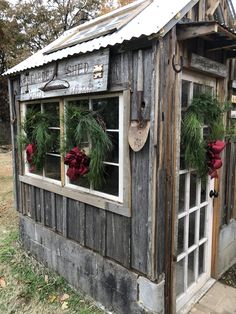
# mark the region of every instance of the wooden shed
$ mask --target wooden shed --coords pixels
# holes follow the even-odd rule
[[[236,259],[235,157],[235,144],[231,139],[221,156],[224,165],[218,172],[218,179],[202,179],[194,169],[184,166],[181,145],[181,116],[188,108],[192,99],[207,90],[221,101],[234,99],[236,33],[233,28],[235,15],[231,0],[180,0],[176,1],[154,0],[138,0],[131,4],[67,31],[51,44],[8,71],[11,111],[15,194],[16,207],[20,215],[20,235],[23,246],[39,260],[66,278],[69,283],[116,313],[128,314],[139,313],[184,313]],[[113,147],[104,154],[102,180],[97,186],[91,178],[92,171],[98,170],[93,153],[101,152],[101,138],[95,133],[89,133],[82,146],[64,145],[70,139],[69,130],[73,129],[68,111],[72,107],[79,112],[84,109],[97,127],[109,136]],[[39,147],[30,137],[42,121],[44,115],[48,114],[44,129],[52,140],[46,151],[40,155],[41,169],[34,166],[34,155],[39,152]],[[31,131],[26,131],[29,113],[42,117],[33,121]],[[21,133],[29,142],[21,151],[16,141]],[[225,123],[233,122],[234,111],[225,118]],[[82,156],[83,164],[77,164],[76,156]],[[80,126],[80,132],[85,130]]]

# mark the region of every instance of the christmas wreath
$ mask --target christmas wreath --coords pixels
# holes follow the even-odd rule
[[[106,131],[105,123],[101,117],[97,112],[85,109],[80,107],[67,105],[66,110],[66,114],[65,121],[66,131],[65,148],[67,153],[65,159],[65,164],[69,166],[67,174],[71,181],[75,180],[80,176],[86,175],[94,188],[99,188],[102,184],[104,180],[104,161],[108,153],[112,148],[112,143]],[[84,142],[90,147],[88,157],[83,150]]]
[[[32,171],[36,170],[40,171],[43,167],[46,153],[52,145],[53,139],[52,135],[50,132],[49,128],[54,118],[51,114],[47,113],[34,109],[28,109],[22,126],[22,131],[19,137],[19,142],[21,150],[26,149],[26,158],[28,163],[30,167],[29,170]]]
[[[217,171],[222,165],[222,161],[220,155],[225,146],[225,142],[222,141],[225,135],[225,130],[223,122],[223,113],[229,110],[230,106],[228,103],[222,104],[210,93],[202,93],[192,99],[191,105],[187,109],[184,115],[182,123],[182,143],[184,151],[184,158],[187,168],[192,168],[196,169],[200,177],[204,178],[208,173],[213,178],[217,178]],[[204,126],[208,126],[208,133],[203,137],[203,130]]]

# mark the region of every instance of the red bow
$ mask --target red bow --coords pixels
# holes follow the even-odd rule
[[[26,156],[27,162],[28,162],[30,166],[29,171],[32,172],[34,171],[35,167],[35,165],[33,163],[33,158],[35,154],[36,150],[36,145],[34,144],[28,144],[26,147]]]
[[[211,142],[208,143],[208,153],[207,151],[208,159],[209,174],[211,177],[211,179],[216,178],[218,178],[217,169],[221,168],[222,166],[222,162],[221,158],[219,154],[222,152],[225,147],[226,143],[222,141],[218,140],[217,141]]]
[[[81,176],[85,175],[89,170],[89,159],[87,155],[81,150],[77,147],[74,147],[72,150],[67,153],[65,158],[64,163],[69,166],[69,167],[66,174],[71,179],[69,180],[74,181]]]

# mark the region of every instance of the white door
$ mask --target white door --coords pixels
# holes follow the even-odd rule
[[[177,302],[176,307],[177,311],[181,312],[196,294],[199,290],[203,288],[210,278],[211,262],[212,223],[213,211],[212,200],[209,195],[210,190],[214,189],[214,180],[207,179],[205,181],[198,178],[196,171],[185,169],[183,157],[181,152],[180,163],[179,186],[178,230],[177,254],[176,271],[176,292]],[[192,97],[207,89],[214,93],[216,84],[215,79],[205,77],[196,74],[184,73],[182,79],[182,115],[191,101]],[[202,132],[207,131],[207,125]]]

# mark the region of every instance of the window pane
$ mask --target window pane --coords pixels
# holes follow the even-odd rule
[[[46,177],[57,180],[61,180],[61,165],[60,161],[61,161],[60,157],[48,155],[46,155],[45,162],[45,177]]]
[[[185,180],[186,176],[187,175],[183,174],[179,176],[179,213],[184,212],[185,210]]]
[[[191,247],[195,242],[195,212],[194,212],[189,215],[189,237],[188,246]]]
[[[199,239],[202,239],[205,235],[205,230],[206,214],[206,207],[204,207],[200,209],[200,226],[199,235]]]
[[[196,206],[196,196],[197,180],[197,174],[194,172],[192,172],[190,176],[190,208]]]
[[[177,263],[176,268],[176,291],[177,297],[184,292],[184,263],[185,259],[183,259]]]
[[[193,97],[195,97],[202,93],[203,91],[203,86],[202,84],[194,83],[193,84]]]
[[[102,186],[98,191],[109,194],[117,196],[119,195],[119,167],[117,166],[105,165],[105,171],[104,182]]]
[[[191,252],[188,256],[188,286],[190,286],[194,281],[194,256],[195,252],[194,254],[195,251]]]
[[[44,103],[43,106],[43,111],[46,113],[50,114],[51,120],[50,127],[58,127],[60,126],[59,103],[57,102],[53,102],[55,103]]]
[[[186,108],[188,105],[189,100],[189,96],[190,82],[183,80],[182,83],[182,108]]]
[[[205,202],[206,200],[206,188],[207,190],[206,183],[207,178],[206,180],[202,180],[201,183],[201,202]]]
[[[108,153],[104,161],[109,162],[115,163],[119,163],[119,132],[107,132],[112,142],[113,146],[111,151],[109,152]]]
[[[81,100],[77,100],[69,101],[68,104],[69,106],[73,105],[71,106],[78,106],[84,109],[84,110],[88,110],[89,108],[89,101],[88,99],[85,99]]]
[[[199,248],[199,277],[204,271],[204,263],[205,251],[204,247],[205,249],[205,245],[201,245]]]
[[[88,178],[85,176],[81,176],[83,177],[79,177],[77,180],[73,181],[69,181],[70,183],[71,184],[82,187],[90,189],[88,188],[90,188],[90,184]]]
[[[48,153],[55,153],[60,154],[60,130],[54,129],[50,129],[50,133],[52,136],[52,141],[51,146],[48,151]]]
[[[179,218],[178,225],[178,244],[177,251],[178,255],[183,252],[184,248],[184,240],[185,224],[185,218],[181,218],[180,220]]]
[[[93,100],[93,110],[97,111],[102,117],[104,120],[106,124],[106,128],[109,129],[119,129],[119,99],[120,98],[116,97],[114,98],[110,98]]]

